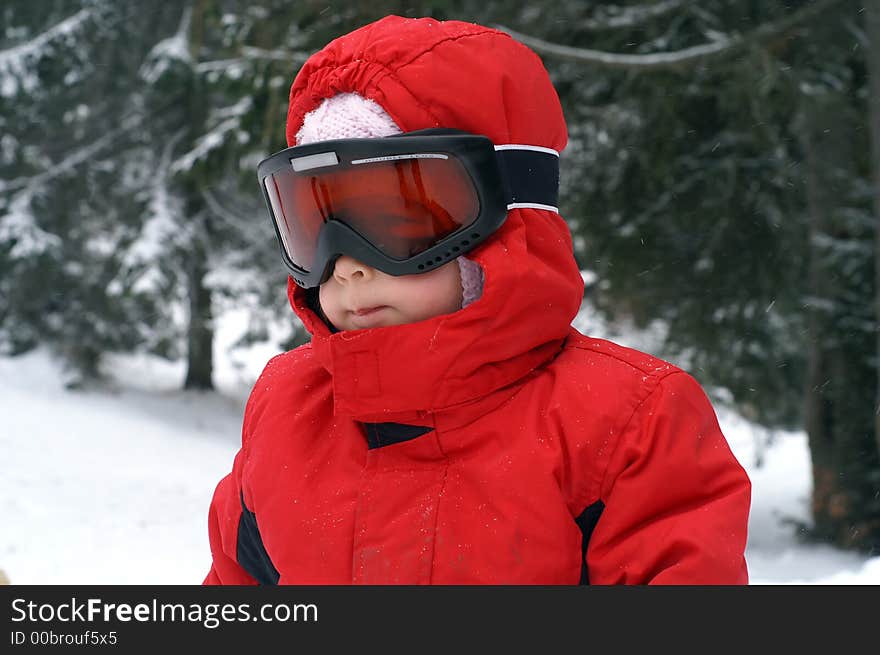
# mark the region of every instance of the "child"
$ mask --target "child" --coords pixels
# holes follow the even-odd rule
[[[205,584],[747,584],[745,545],[750,496],[750,480],[732,454],[705,393],[690,375],[649,355],[581,334],[570,326],[583,298],[583,285],[566,223],[556,209],[558,154],[566,144],[566,127],[558,97],[537,55],[504,33],[470,23],[389,16],[331,42],[307,61],[292,85],[286,126],[289,148],[261,163],[259,175],[288,268],[290,303],[312,335],[312,342],[271,359],[252,390],[244,416],[242,444],[229,475],[219,482],[210,508],[209,531],[213,562]]]

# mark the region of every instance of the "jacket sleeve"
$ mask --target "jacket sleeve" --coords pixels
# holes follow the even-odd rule
[[[236,470],[239,461],[242,457],[242,451],[239,451],[233,471],[222,479],[216,487],[209,511],[208,526],[209,539],[212,558],[212,565],[203,582],[204,585],[257,585],[256,580],[247,573],[237,560],[238,534],[242,511],[240,499],[240,478],[237,479]]]
[[[749,584],[745,555],[751,487],[748,476],[729,448],[710,402],[695,379],[681,371],[665,376],[633,412],[609,458],[599,492],[604,508],[590,538],[586,555],[587,570],[591,584],[709,584],[720,585]]]
[[[242,446],[235,457],[231,473],[222,478],[215,489],[208,513],[208,532],[212,561],[210,569],[204,580],[202,585],[254,585],[258,582],[239,564],[237,555],[240,525],[242,517],[242,470],[246,457],[247,435],[253,399],[253,395],[247,405],[244,418]]]

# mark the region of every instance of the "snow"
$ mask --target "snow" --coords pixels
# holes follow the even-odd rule
[[[58,236],[45,231],[37,226],[29,205],[32,199],[30,191],[23,191],[14,196],[10,203],[8,212],[0,215],[0,242],[10,242],[15,244],[9,251],[9,257],[14,260],[23,259],[41,254],[61,245],[61,240]]]
[[[190,46],[187,34],[188,34],[191,17],[191,8],[186,8],[181,19],[177,32],[172,36],[159,42],[150,52],[145,63],[140,72],[141,77],[149,84],[154,84],[176,61],[188,66],[192,65],[192,58],[190,54]]]
[[[191,170],[196,163],[206,158],[214,150],[223,146],[229,142],[229,133],[237,131],[241,123],[237,116],[224,121],[210,131],[198,138],[192,149],[174,161],[170,169],[172,174]]]
[[[583,21],[583,28],[593,30],[603,30],[619,28],[629,28],[637,26],[651,19],[677,9],[683,4],[682,0],[663,0],[646,5],[630,6],[601,6],[596,8],[596,13],[600,18]]]
[[[33,70],[37,62],[50,51],[51,45],[56,40],[70,36],[91,17],[92,11],[83,9],[22,44],[0,51],[0,97],[13,97],[18,91],[31,92],[39,85],[39,79]]]
[[[246,326],[246,313],[226,311],[219,321],[215,355],[218,392],[180,392],[184,366],[144,356],[113,357],[110,363],[115,381],[110,388],[73,391],[64,388],[65,373],[44,349],[14,358],[0,358],[0,396],[4,413],[0,439],[4,475],[0,479],[0,510],[5,519],[0,545],[0,567],[15,584],[200,584],[211,562],[207,534],[207,510],[215,485],[229,470],[240,439],[241,416],[250,384],[277,348],[271,342],[229,351]],[[747,554],[752,584],[880,585],[880,559],[799,541],[789,521],[807,522],[810,490],[809,453],[803,432],[771,433],[718,405],[719,420],[735,454],[752,477],[753,498]],[[575,324],[597,336],[611,336],[624,345],[651,345],[658,334],[641,334],[592,320],[584,313]]]

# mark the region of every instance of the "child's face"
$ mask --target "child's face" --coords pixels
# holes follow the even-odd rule
[[[462,306],[462,292],[459,265],[453,261],[431,271],[414,275],[393,276],[366,265],[344,254],[336,261],[332,276],[320,286],[319,295],[321,307],[330,322],[339,330],[362,329],[406,324],[457,311]]]

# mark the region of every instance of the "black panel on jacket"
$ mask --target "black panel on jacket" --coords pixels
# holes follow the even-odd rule
[[[600,499],[586,508],[575,520],[582,533],[582,555],[581,560],[582,564],[580,585],[590,585],[589,579],[588,570],[586,563],[586,555],[590,538],[593,530],[604,508],[604,504]]]
[[[242,511],[238,527],[237,542],[237,561],[260,585],[277,585],[280,575],[274,566],[264,546],[256,521],[256,515],[246,507],[242,492],[241,497]]]
[[[390,422],[388,423],[363,423],[368,443],[369,448],[372,449],[390,445],[417,438],[433,430],[431,427],[417,426]]]

